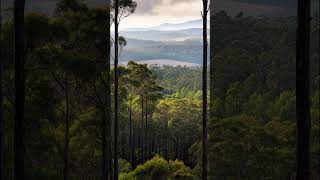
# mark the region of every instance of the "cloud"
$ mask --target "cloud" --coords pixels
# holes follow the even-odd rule
[[[179,10],[178,7],[179,8],[183,5],[193,3],[196,1],[202,2],[200,1],[202,0],[134,0],[137,2],[138,6],[136,12],[136,13],[141,14],[153,14],[155,15],[164,12],[159,12],[160,9],[165,11],[166,13],[166,9],[169,9],[178,8],[175,10]]]

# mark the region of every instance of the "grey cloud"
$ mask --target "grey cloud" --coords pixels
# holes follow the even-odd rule
[[[191,2],[196,0],[135,0],[135,3],[136,1],[138,5],[136,13],[143,14],[151,14],[155,13],[153,11],[157,6],[168,5],[174,5],[180,3],[187,2]]]

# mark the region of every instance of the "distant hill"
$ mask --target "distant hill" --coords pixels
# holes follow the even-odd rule
[[[202,66],[200,64],[184,62],[183,61],[179,61],[166,59],[154,59],[156,60],[151,60],[137,61],[137,63],[143,64],[147,64],[149,66],[158,66],[160,67],[167,66],[178,67],[176,66],[189,67],[198,67]],[[124,65],[127,65],[128,62],[123,62],[120,64]]]
[[[121,62],[126,62],[131,60],[140,61],[159,59],[166,59],[179,61],[183,61],[189,63],[201,64],[202,60],[202,43],[201,39],[192,40],[188,38],[180,41],[153,41],[137,39],[133,39],[127,38],[127,46],[123,50],[119,58]]]
[[[127,38],[144,40],[163,41],[173,41],[188,37],[193,39],[198,38],[198,39],[202,37],[202,28],[189,28],[191,29],[173,30],[172,31],[166,30],[149,30],[141,29],[139,32],[138,30],[132,31],[122,31],[121,30],[120,35],[125,37]]]
[[[134,28],[126,29],[126,31],[148,31],[152,30],[165,31],[174,31],[186,29],[194,29],[201,28],[202,26],[202,19],[198,19],[196,20],[188,21],[181,23],[165,23],[158,26],[147,28]],[[210,24],[210,21],[209,22]]]

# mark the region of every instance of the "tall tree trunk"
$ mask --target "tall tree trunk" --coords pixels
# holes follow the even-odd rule
[[[168,137],[169,139],[168,134],[168,120],[166,116],[165,118],[165,130],[164,139],[165,143],[164,141],[165,150],[164,148],[165,152],[164,153],[165,155],[165,159],[169,161],[168,156]]]
[[[107,131],[106,133],[107,126],[107,122],[106,113],[104,107],[101,107],[102,122],[101,126],[101,130],[102,148],[102,179],[100,180],[108,180],[108,176],[107,171],[108,173],[107,166],[107,153],[106,155],[107,144],[106,140],[107,136]]]
[[[144,140],[145,138],[144,143],[144,157],[146,161],[148,159],[147,155],[148,139],[148,100],[147,95],[146,93],[145,102],[145,135]]]
[[[117,180],[118,180],[118,135],[119,127],[118,123],[119,119],[118,114],[119,116],[118,103],[118,59],[118,28],[119,24],[118,20],[119,8],[119,0],[114,0],[115,16],[115,46],[114,44],[115,52],[115,59],[114,64],[115,74],[115,82],[114,86],[115,88],[114,97],[115,109],[114,114],[115,112],[114,137],[114,179]]]
[[[24,131],[24,127],[23,123],[24,115],[25,89],[25,75],[24,68],[25,60],[24,56],[25,44],[24,35],[25,37],[24,30],[25,32],[24,25],[24,16],[25,0],[14,0],[14,20],[15,42],[15,111],[14,134],[14,180],[24,180],[24,150],[25,152],[23,139]]]
[[[203,80],[202,78],[203,84],[202,90],[203,92],[203,115],[202,113],[203,118],[202,147],[202,178],[203,180],[207,180],[207,176],[208,172],[207,173],[208,161],[208,151],[207,132],[207,55],[208,44],[207,37],[207,24],[208,4],[208,0],[203,0]]]
[[[131,168],[134,169],[134,161],[133,163],[134,159],[133,161],[134,156],[133,145],[132,130],[132,105],[130,101],[129,114],[129,136],[130,152],[130,158]]]
[[[64,158],[64,180],[68,180],[69,178],[69,93],[68,80],[68,76],[66,72],[65,87],[65,101],[66,105],[65,120],[65,141]]]
[[[144,135],[143,131],[144,117],[144,97],[145,96],[141,95],[141,106],[142,110],[141,115],[141,123],[140,127],[141,126],[140,132],[140,136],[141,140],[140,141],[141,145],[140,143],[141,155],[141,161],[144,162],[143,151],[143,144],[144,146],[143,138],[144,140],[143,133]]]
[[[111,180],[111,164],[112,160],[111,153],[112,144],[111,129],[111,87],[110,66],[110,11],[109,13],[108,11],[106,20],[107,22],[107,29],[108,29],[106,33],[107,49],[105,57],[106,59],[106,75],[107,73],[106,82],[106,87],[105,103],[102,108],[103,108],[102,131],[102,180]],[[110,10],[111,5],[110,0],[107,0],[107,8]]]
[[[0,61],[0,180],[4,180],[4,125],[3,108],[3,69],[3,63],[4,62]],[[0,52],[1,50],[0,54],[2,54],[3,43],[2,40],[2,0],[0,0],[0,44],[1,47]]]
[[[106,108],[104,104],[101,108],[102,118],[102,124],[101,128],[102,136],[102,180],[110,180],[111,164],[111,122],[110,124],[111,119],[110,115],[111,115],[109,111],[110,111],[110,106]]]
[[[310,119],[310,71],[310,53],[309,55],[310,39],[310,0],[298,0],[298,22],[296,52],[296,67],[297,79],[296,85],[297,111],[297,171],[296,180],[306,180],[310,179]]]

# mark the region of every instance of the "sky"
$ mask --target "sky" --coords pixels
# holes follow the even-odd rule
[[[192,20],[201,19],[202,0],[135,0],[137,3],[137,7],[136,12],[124,20],[123,21],[120,26],[120,30],[131,28],[138,28],[151,27],[159,25],[163,23],[179,23]]]
[[[136,12],[122,22],[120,26],[120,30],[131,28],[138,28],[151,27],[159,25],[163,23],[179,23],[192,20],[201,19],[202,4],[202,0],[135,0],[137,3],[137,7]],[[231,15],[235,15],[242,11],[249,15],[285,15],[289,13],[288,9],[295,9],[295,6],[291,4],[297,0],[213,0],[214,4],[214,11],[218,11],[223,10],[227,11]]]

